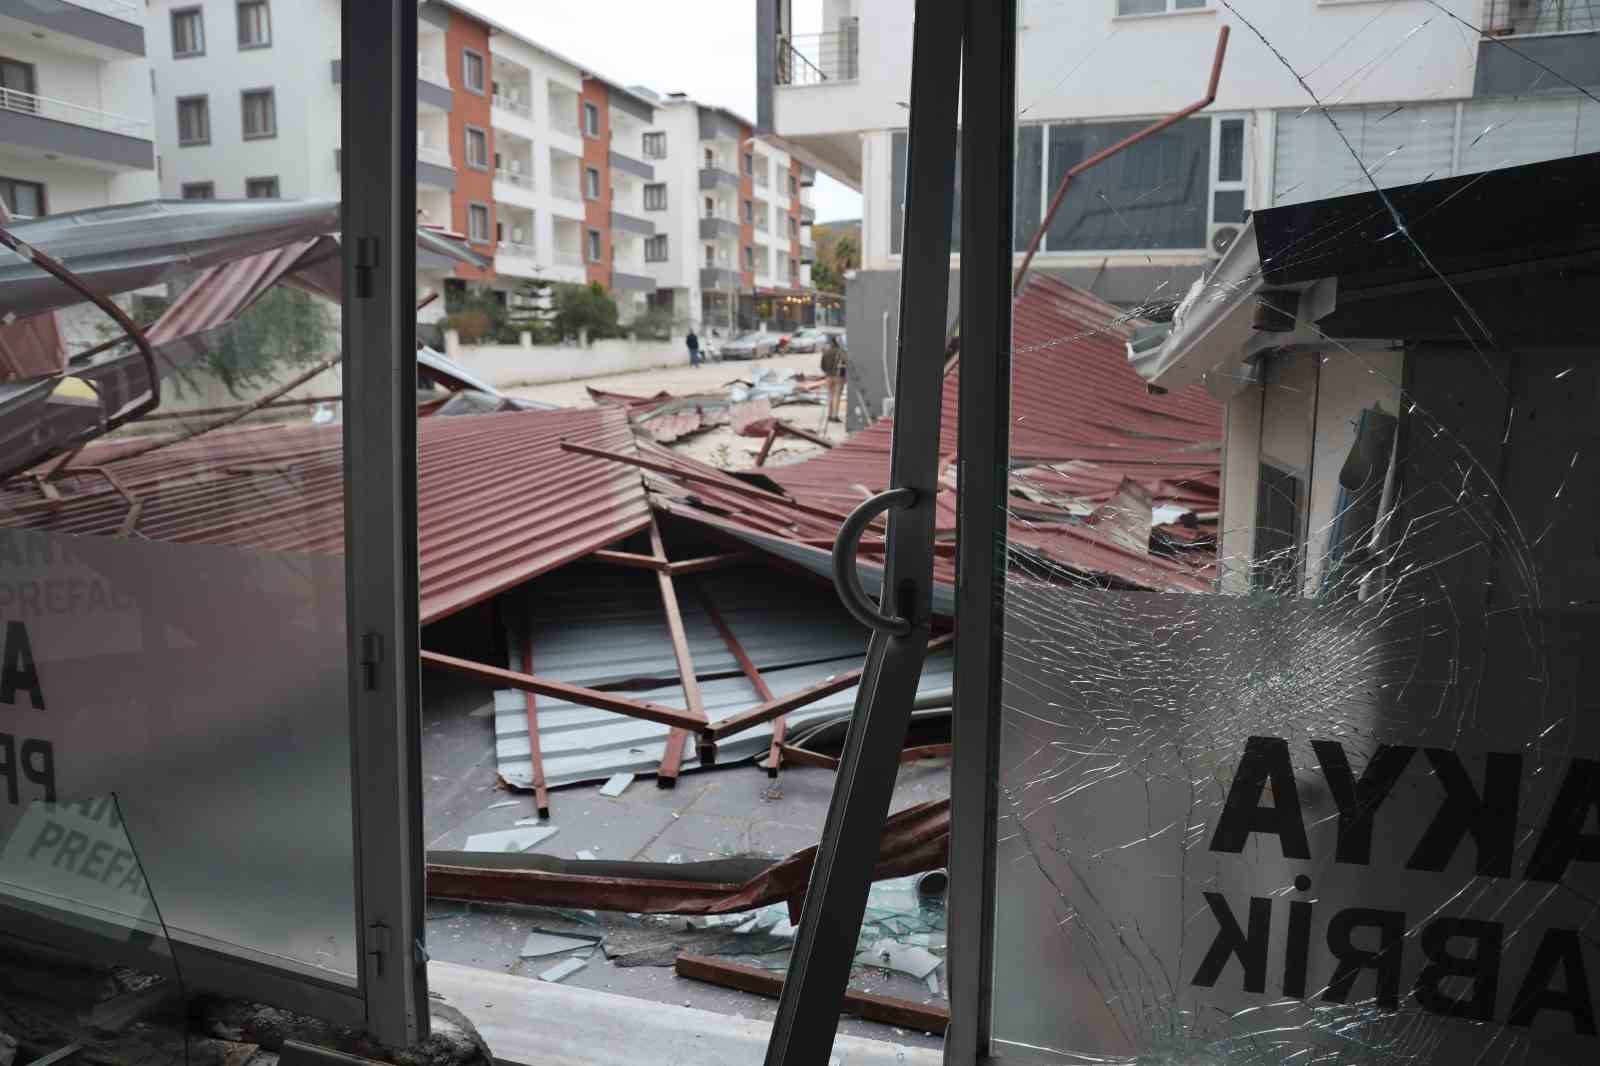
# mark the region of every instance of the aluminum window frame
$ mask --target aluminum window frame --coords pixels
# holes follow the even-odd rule
[[[192,5],[175,9],[170,12],[169,32],[173,60],[197,58],[205,56],[207,47],[207,37],[204,20],[204,8],[200,5]],[[197,50],[178,52],[178,27],[180,20],[187,18],[194,15],[199,31],[199,46]]]
[[[463,128],[463,160],[466,166],[472,169],[487,172],[490,168],[491,151],[488,131],[480,126],[465,124]],[[480,137],[483,149],[481,160],[474,160],[472,147],[474,134]]]
[[[24,217],[46,217],[48,213],[48,183],[32,180],[0,176],[0,198],[3,198],[7,210],[11,212],[13,218]],[[36,189],[40,208],[39,213],[31,216],[23,215],[16,211],[14,191],[17,186],[27,186]]]
[[[494,226],[495,221],[491,207],[486,201],[469,201],[467,205],[467,236],[470,243],[485,244],[493,243],[495,231]],[[480,211],[484,222],[481,237],[474,224],[474,220]]]
[[[668,211],[668,200],[667,183],[663,182],[646,183],[643,188],[643,210],[648,211]],[[656,203],[652,205],[652,193],[659,194],[655,197]]]
[[[647,263],[661,263],[668,262],[670,258],[668,234],[661,233],[646,237],[644,244],[644,258]],[[659,253],[655,250],[659,246]]]
[[[211,142],[211,126],[209,118],[209,94],[194,94],[176,97],[174,101],[177,132],[177,144],[179,148],[208,146]],[[184,139],[184,104],[200,103],[201,107],[200,113],[204,127],[203,137]]]
[[[580,121],[583,134],[586,138],[598,139],[601,135],[600,107],[592,101],[580,100]]]
[[[241,136],[243,140],[248,141],[276,139],[278,135],[278,129],[276,121],[276,99],[274,86],[240,89],[241,123]],[[249,128],[250,97],[265,97],[267,103],[266,114],[269,129],[263,131],[251,132]]]
[[[270,0],[236,0],[235,5],[236,27],[236,44],[239,51],[248,51],[270,48],[273,42],[272,18]],[[244,41],[244,30],[247,23],[244,17],[245,9],[258,7],[264,12],[265,39],[260,41]]]
[[[181,183],[179,189],[180,199],[203,201],[215,199],[215,181],[202,181]],[[207,195],[201,196],[189,196],[191,190],[202,190],[206,191]]]
[[[244,181],[245,199],[282,199],[281,181],[279,175],[258,175],[256,176],[247,176]],[[267,182],[271,183],[273,191],[272,196],[254,196],[251,192],[251,186]]]
[[[667,133],[663,131],[647,131],[642,134],[641,151],[646,159],[667,159]],[[652,144],[659,145],[658,149],[652,150]]]
[[[588,226],[585,231],[585,245],[584,252],[586,262],[593,264],[600,264],[605,262],[604,236],[601,230]]]
[[[484,53],[464,46],[461,50],[461,81],[464,89],[477,95],[486,95],[490,79],[489,67]],[[474,85],[470,75],[473,68],[469,60],[477,60],[478,83]]]

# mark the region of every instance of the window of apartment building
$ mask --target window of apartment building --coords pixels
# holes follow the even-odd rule
[[[598,263],[603,260],[603,254],[602,235],[600,231],[595,229],[588,229],[586,233],[586,255],[589,262]]]
[[[0,105],[8,110],[32,113],[37,111],[35,68],[33,64],[0,57]]]
[[[790,258],[789,263],[789,273],[792,284],[798,284],[799,274],[799,264],[797,259]]]
[[[46,215],[46,190],[43,183],[0,177],[0,198],[14,217],[39,217]]]
[[[468,125],[464,129],[465,145],[465,156],[467,165],[475,169],[488,170],[489,151],[486,130]]]
[[[236,7],[238,38],[238,46],[241,50],[268,47],[271,43],[270,13],[268,0],[240,0]]]
[[[789,235],[792,241],[799,238],[799,226],[798,221],[793,215],[788,215],[788,225]]]
[[[758,230],[764,232],[768,231],[770,219],[770,210],[768,204],[758,201],[756,205],[755,216],[755,225]]]
[[[468,208],[468,235],[470,242],[485,243],[490,240],[491,230],[491,222],[490,210],[487,204],[479,203],[469,203]]]
[[[748,152],[743,154],[743,173],[747,175],[753,175],[754,171],[754,158],[753,154]]]
[[[591,167],[585,169],[585,194],[588,199],[597,200],[601,199],[601,179],[599,170]]]
[[[469,49],[462,49],[462,79],[464,87],[470,91],[481,94],[485,91],[485,61],[482,54]]]
[[[748,200],[742,201],[743,221],[746,223],[754,223],[754,210],[752,201]]]
[[[185,200],[215,200],[214,182],[197,182],[195,183],[185,183],[181,185],[180,190],[181,198]]]
[[[703,166],[708,169],[715,168],[716,164],[716,157],[713,149],[707,148],[703,152]]]
[[[649,159],[666,159],[666,132],[648,132],[643,134],[642,141],[642,148],[644,156]]]
[[[789,193],[791,198],[798,197],[799,193],[799,186],[797,178],[792,174],[788,177]]]
[[[204,55],[205,41],[202,10],[196,6],[172,11],[171,18],[173,57],[180,58]]]
[[[252,199],[278,199],[280,194],[278,177],[274,176],[264,177],[247,178],[245,186],[246,197]]]
[[[645,209],[658,211],[667,209],[667,186],[663,183],[644,185],[643,201]]]
[[[745,246],[743,250],[744,266],[746,270],[753,270],[755,266],[755,251],[753,247],[749,246]]]
[[[247,140],[271,138],[277,136],[274,89],[266,89],[246,90],[241,93],[243,138]]]
[[[645,258],[647,262],[666,262],[668,258],[668,236],[664,234],[648,237],[645,243]]]
[[[1176,11],[1203,9],[1208,6],[1209,0],[1116,0],[1116,11],[1119,16],[1161,14]]]
[[[704,245],[704,259],[706,268],[712,268],[716,266],[715,249],[713,245]]]
[[[210,143],[208,98],[204,96],[179,97],[176,102],[178,131],[178,142],[180,146],[206,145]]]
[[[582,105],[582,111],[583,131],[588,137],[600,137],[600,114],[598,106],[585,100]]]
[[[764,157],[757,157],[754,161],[754,182],[757,186],[766,187],[770,185],[770,164],[768,159]]]
[[[704,217],[709,218],[715,218],[717,213],[716,210],[716,200],[712,197],[704,197]]]

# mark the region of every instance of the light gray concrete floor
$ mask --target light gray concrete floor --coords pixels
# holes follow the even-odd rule
[[[685,862],[750,853],[779,858],[817,843],[831,796],[833,771],[814,768],[786,769],[775,782],[751,762],[683,774],[675,789],[659,789],[653,778],[641,777],[615,800],[599,795],[597,784],[552,790],[550,823],[560,831],[534,850],[570,859],[583,849],[602,859]],[[536,816],[533,795],[500,789],[495,773],[490,690],[468,682],[429,674],[424,683],[423,760],[425,795],[425,838],[430,849],[459,849],[471,833],[512,828],[517,820]],[[529,931],[542,923],[537,909],[442,903],[430,905],[427,947],[431,958],[533,978],[559,959],[520,960],[519,951]],[[777,1001],[681,979],[667,966],[616,966],[597,951],[566,983],[659,1002],[671,1002],[745,1018],[771,1020]],[[902,767],[894,794],[894,810],[949,796],[948,768],[943,762]],[[945,969],[940,966],[940,995],[931,995],[923,982],[875,969],[858,968],[851,981],[854,989],[945,1006]],[[938,1046],[937,1039],[869,1022],[843,1018],[838,1031],[916,1046]]]

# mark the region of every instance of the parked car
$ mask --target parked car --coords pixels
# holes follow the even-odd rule
[[[756,359],[772,355],[777,349],[779,340],[778,335],[755,329],[719,346],[719,356],[723,359]]]
[[[828,334],[822,330],[814,328],[806,328],[795,333],[790,336],[787,350],[796,353],[814,353],[819,351],[827,344]]]

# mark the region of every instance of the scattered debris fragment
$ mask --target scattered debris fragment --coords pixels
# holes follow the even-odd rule
[[[467,852],[518,853],[527,851],[553,836],[559,831],[555,826],[513,828],[512,829],[475,834],[468,837],[463,850]]]
[[[595,938],[582,938],[551,933],[535,930],[528,935],[519,954],[521,958],[539,958],[593,947],[597,942]]]
[[[870,948],[857,954],[855,963],[901,972],[921,981],[938,969],[941,960],[922,947],[885,939],[877,942]]]
[[[579,850],[576,854],[576,859],[583,861],[596,861],[597,857],[594,852],[587,850]]]
[[[520,806],[520,800],[508,800],[491,805],[488,809],[493,810],[511,807]]]
[[[558,983],[587,966],[587,961],[583,959],[570,958],[538,974],[538,980],[554,983]]]
[[[612,775],[599,790],[601,795],[614,798],[622,795],[625,790],[629,787],[635,778],[635,774],[628,772],[624,772]]]

